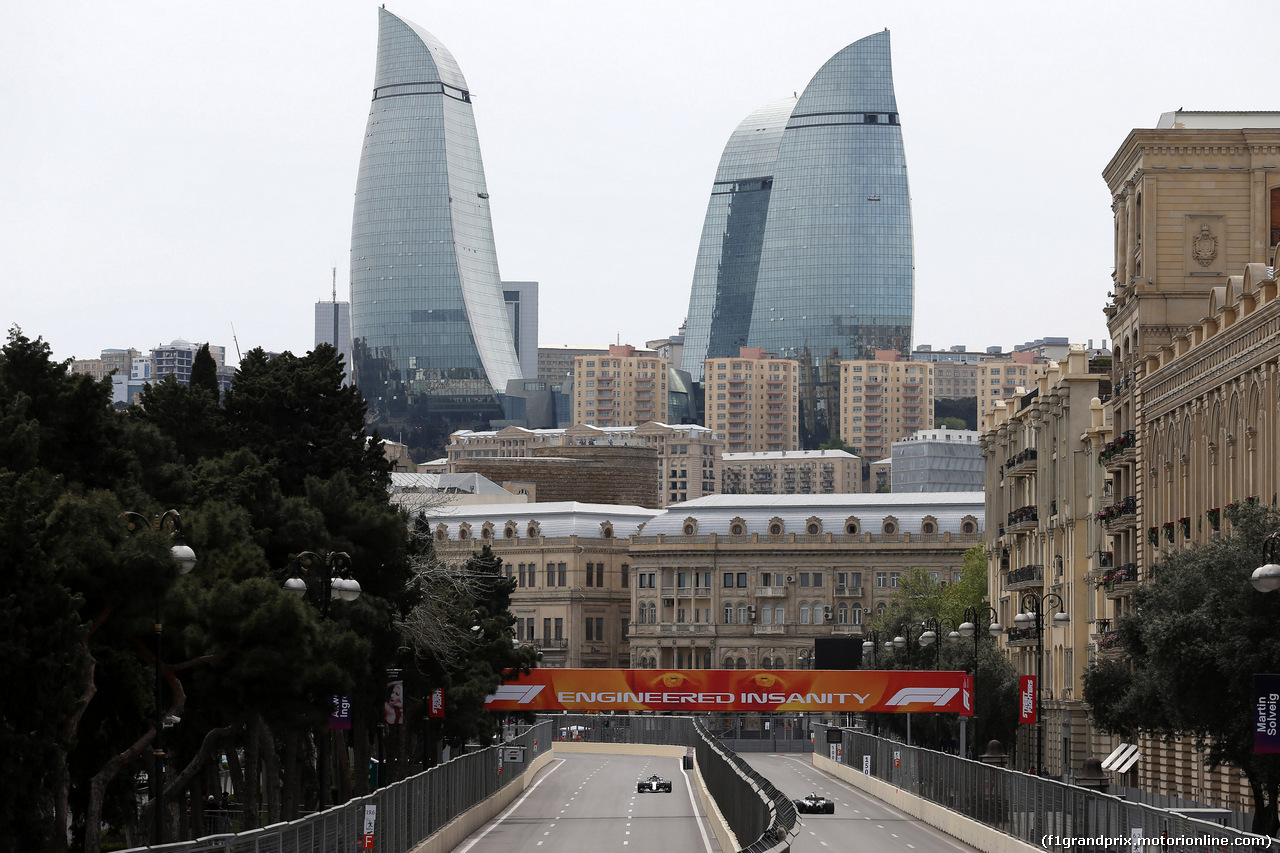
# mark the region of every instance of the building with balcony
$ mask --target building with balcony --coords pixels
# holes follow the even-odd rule
[[[985,463],[989,596],[1003,625],[1011,627],[1000,642],[1020,674],[1040,676],[1040,724],[1019,727],[1013,765],[1025,771],[1040,767],[1053,776],[1074,775],[1096,751],[1096,742],[1082,700],[1082,678],[1093,633],[1107,612],[1100,585],[1103,573],[1112,570],[1111,540],[1098,514],[1115,503],[1097,456],[1108,436],[1102,400],[1108,396],[1110,377],[1091,365],[1085,347],[1072,347],[1064,361],[1052,364],[1033,389],[1011,403],[997,402],[978,440]],[[1015,616],[1025,612],[1041,613],[1041,627],[1016,628]],[[1055,626],[1052,616],[1064,611],[1070,622]],[[1044,748],[1043,764],[1038,752],[1042,733]]]
[[[855,494],[863,491],[862,460],[846,451],[836,450],[814,450],[752,453],[724,453],[720,493],[727,494]]]
[[[932,428],[934,395],[930,379],[932,367],[929,363],[903,360],[896,351],[878,351],[874,360],[845,361],[840,364],[839,409],[840,436],[851,450],[864,458],[877,459],[891,456],[892,444],[920,430]]]
[[[725,439],[727,450],[732,453],[793,451],[799,449],[799,400],[800,362],[771,355],[760,348],[741,347],[737,357],[708,359],[705,364],[705,398],[706,424]]]
[[[1270,498],[1276,493],[1277,431],[1266,425],[1275,405],[1275,285],[1271,268],[1280,236],[1280,113],[1178,111],[1162,115],[1156,127],[1132,130],[1102,173],[1112,195],[1116,255],[1106,316],[1113,349],[1111,378],[1114,392],[1106,407],[1112,430],[1098,450],[1111,491],[1110,506],[1098,523],[1106,529],[1113,566],[1101,579],[1106,603],[1098,618],[1113,619],[1129,611],[1131,589],[1148,580],[1151,568],[1165,552],[1211,537],[1233,502]],[[1124,783],[1154,792],[1193,797],[1207,804],[1249,810],[1253,798],[1234,773],[1224,769],[1210,773],[1190,744],[1142,739],[1142,757]],[[1113,635],[1099,629],[1091,646],[1094,654],[1112,654]],[[1106,754],[1109,741],[1098,743],[1098,754]]]
[[[632,665],[641,668],[685,668],[792,669],[810,666],[816,637],[861,638],[865,621],[886,608],[903,575],[918,567],[949,583],[959,578],[966,549],[982,543],[982,497],[980,493],[786,496],[720,495],[673,506],[648,522],[629,544],[633,575]]]
[[[565,668],[626,668],[630,666],[629,643],[634,576],[628,551],[631,538],[660,511],[642,507],[567,502],[438,507],[428,513],[437,556],[458,566],[487,543],[503,562],[503,574],[517,581],[510,608],[516,618],[515,641],[536,646],[543,653],[539,666]]]
[[[575,357],[573,396],[573,423],[599,427],[633,427],[651,421],[662,421],[668,414],[668,362],[651,351],[639,350],[629,345],[611,345],[606,355],[582,355]]]

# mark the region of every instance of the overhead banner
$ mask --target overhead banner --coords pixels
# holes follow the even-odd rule
[[[484,702],[487,711],[738,711],[793,712],[844,711],[899,713],[948,712],[972,717],[972,677],[964,672],[938,671],[888,671],[790,670],[786,671],[702,670],[537,669],[504,683]]]

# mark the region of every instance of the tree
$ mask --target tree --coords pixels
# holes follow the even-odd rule
[[[1274,628],[1280,620],[1280,596],[1260,594],[1250,583],[1250,574],[1258,566],[1263,538],[1280,527],[1280,515],[1272,508],[1245,505],[1234,512],[1228,532],[1167,556],[1154,565],[1150,582],[1134,589],[1130,605],[1118,620],[1112,640],[1120,657],[1103,657],[1084,671],[1085,700],[1093,707],[1094,720],[1103,731],[1128,737],[1140,734],[1164,738],[1191,737],[1210,767],[1235,766],[1247,777],[1256,805],[1252,831],[1274,836],[1280,827],[1277,817],[1277,794],[1280,790],[1280,756],[1253,753],[1253,674],[1280,672],[1280,636]]]
[[[968,425],[962,418],[954,417],[941,417],[936,418],[934,426],[939,429],[944,428],[955,430],[965,430],[970,429]]]

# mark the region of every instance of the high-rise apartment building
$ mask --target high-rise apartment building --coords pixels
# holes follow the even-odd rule
[[[524,378],[532,380],[538,378],[538,302],[539,284],[535,281],[502,281],[502,288],[514,345]]]
[[[668,362],[651,351],[638,350],[631,345],[611,345],[606,355],[583,355],[575,358],[574,409],[573,423],[602,427],[634,426],[666,417],[668,408]]]
[[[790,451],[799,449],[799,400],[800,366],[795,360],[779,358],[760,348],[741,347],[736,357],[708,359],[705,363],[705,424],[724,438],[728,452]]]
[[[351,311],[354,378],[368,404],[371,419],[386,428],[395,427],[411,445],[429,444],[458,426],[483,426],[503,413],[496,396],[510,380],[522,378],[499,274],[486,185],[469,87],[454,57],[434,35],[382,8],[379,12],[379,44],[371,108],[362,148],[353,219],[351,253]]]
[[[732,356],[743,346],[762,348],[810,365],[802,374],[802,396],[815,398],[801,413],[803,442],[823,439],[836,426],[827,400],[837,394],[834,383],[824,382],[823,360],[869,358],[881,348],[908,353],[913,319],[913,251],[908,184],[899,118],[892,81],[888,30],[850,44],[825,64],[798,97],[771,103],[746,118],[730,137],[717,170],[695,267],[685,339],[684,368],[699,379],[706,359]]]
[[[864,458],[874,461],[890,455],[892,443],[931,426],[934,398],[933,388],[930,382],[931,365],[927,363],[901,360],[897,351],[878,351],[876,359],[847,361],[840,364],[840,436],[849,447]]]

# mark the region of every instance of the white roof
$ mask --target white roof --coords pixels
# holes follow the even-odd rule
[[[739,517],[746,522],[746,533],[764,533],[771,518],[782,518],[787,532],[804,532],[806,520],[817,517],[826,532],[843,531],[845,521],[852,516],[858,518],[862,531],[879,530],[884,519],[893,516],[903,531],[917,531],[926,516],[936,519],[939,533],[961,533],[961,523],[967,518],[976,522],[978,531],[984,527],[984,492],[937,492],[930,493],[802,495],[712,495],[672,506],[645,526],[644,535],[682,535],[684,519],[691,517],[697,520],[699,536],[713,533],[728,535],[731,521]]]
[[[575,502],[548,502],[450,506],[428,509],[427,519],[432,526],[444,524],[448,530],[450,538],[456,538],[459,527],[465,523],[478,530],[487,521],[500,529],[509,521],[517,523],[522,538],[529,523],[535,520],[538,524],[543,537],[566,537],[576,535],[586,537],[599,537],[602,523],[607,521],[612,525],[615,537],[622,538],[634,535],[662,510],[626,505],[592,504]]]
[[[391,477],[391,493],[453,491],[477,495],[488,494],[511,494],[505,488],[477,473],[422,473],[392,472]]]

